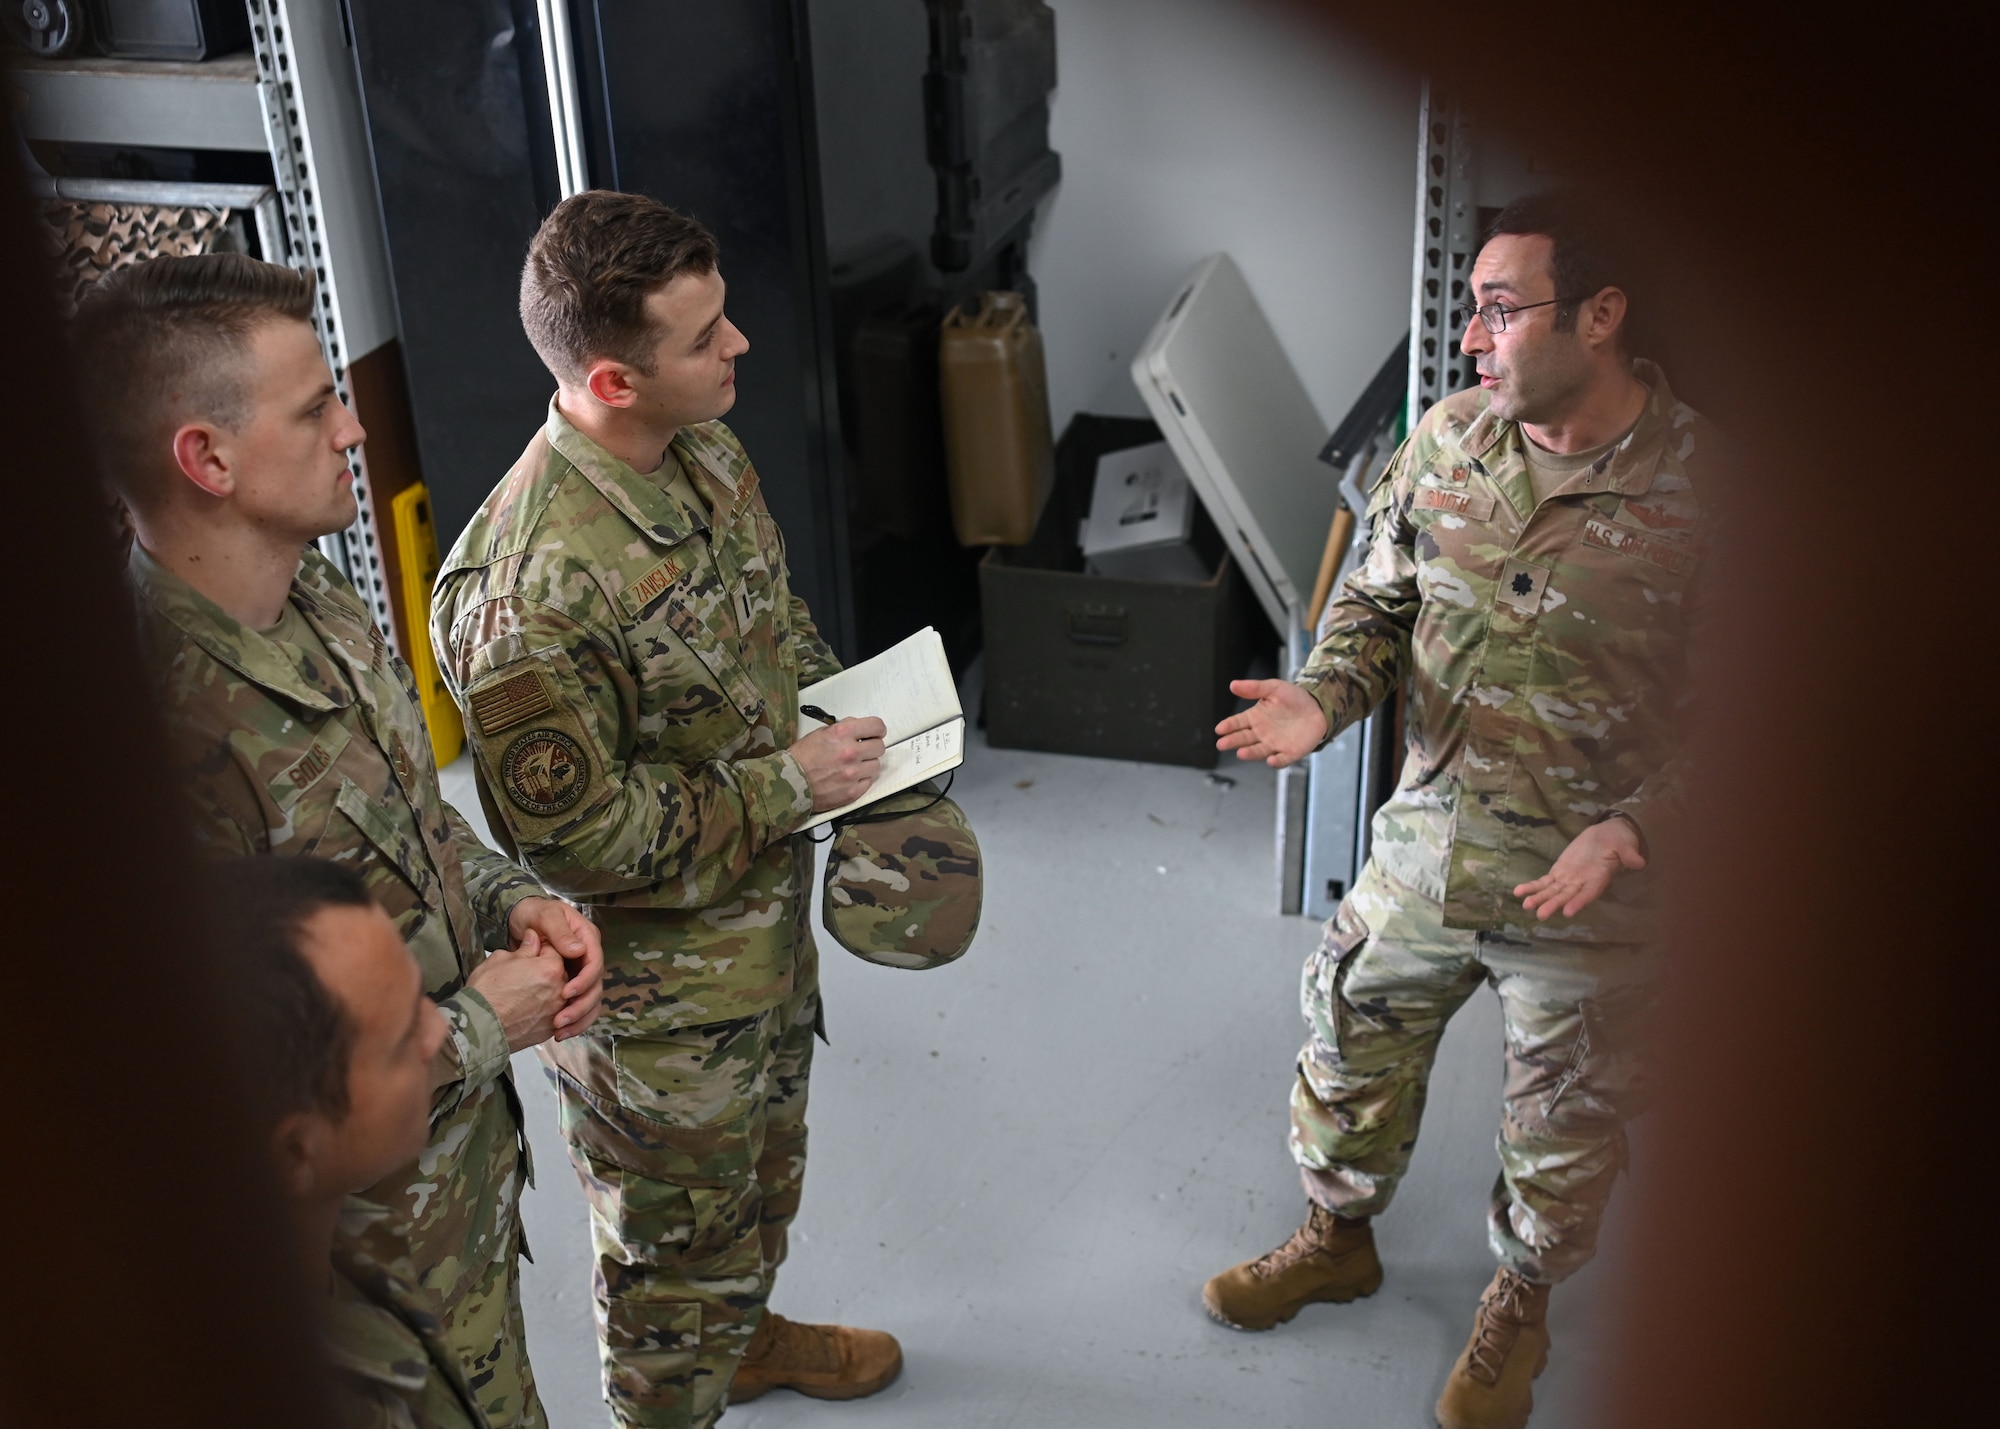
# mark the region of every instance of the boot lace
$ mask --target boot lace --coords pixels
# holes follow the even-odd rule
[[[1284,1244],[1252,1262],[1249,1268],[1250,1273],[1260,1278],[1267,1278],[1288,1269],[1313,1254],[1326,1249],[1325,1238],[1331,1228],[1331,1219],[1315,1207],[1306,1221]]]
[[[1468,1373],[1487,1386],[1496,1384],[1529,1314],[1533,1286],[1523,1278],[1504,1270],[1481,1300],[1472,1342],[1468,1351]]]

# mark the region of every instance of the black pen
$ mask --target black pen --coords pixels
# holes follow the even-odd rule
[[[816,705],[803,704],[799,707],[802,714],[830,725],[838,723],[838,718]]]

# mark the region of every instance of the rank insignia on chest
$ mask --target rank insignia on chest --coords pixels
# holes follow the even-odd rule
[[[1501,574],[1496,595],[1499,601],[1525,614],[1533,615],[1538,611],[1545,592],[1550,573],[1547,568],[1515,558],[1509,558]]]
[[[581,799],[588,784],[589,766],[587,757],[579,742],[563,731],[539,727],[519,736],[509,745],[501,761],[501,781],[510,799],[524,812],[539,817],[551,817],[567,811]]]

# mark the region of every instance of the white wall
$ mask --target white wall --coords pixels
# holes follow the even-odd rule
[[[1052,146],[1062,154],[1065,176],[1043,209],[1031,247],[1057,434],[1075,411],[1144,416],[1128,365],[1185,274],[1210,253],[1226,249],[1238,262],[1331,430],[1408,327],[1416,174],[1418,80],[1261,0],[1050,0],[1056,16],[1059,83],[1052,111]]]

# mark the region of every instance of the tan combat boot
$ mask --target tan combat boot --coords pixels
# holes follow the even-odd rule
[[[1265,1330],[1293,1318],[1307,1303],[1346,1302],[1375,1293],[1384,1277],[1367,1219],[1344,1220],[1314,1204],[1304,1225],[1281,1247],[1211,1278],[1204,1287],[1203,1300],[1210,1315],[1225,1325],[1244,1330]]]
[[[1549,1286],[1533,1283],[1503,1267],[1482,1296],[1471,1338],[1453,1368],[1435,1409],[1439,1429],[1524,1429],[1532,1410],[1532,1383],[1547,1364],[1550,1341],[1546,1321]]]
[[[727,1398],[733,1404],[754,1400],[774,1388],[788,1388],[817,1399],[849,1400],[874,1394],[895,1380],[902,1366],[902,1354],[896,1338],[886,1332],[793,1322],[767,1309],[735,1372]]]

